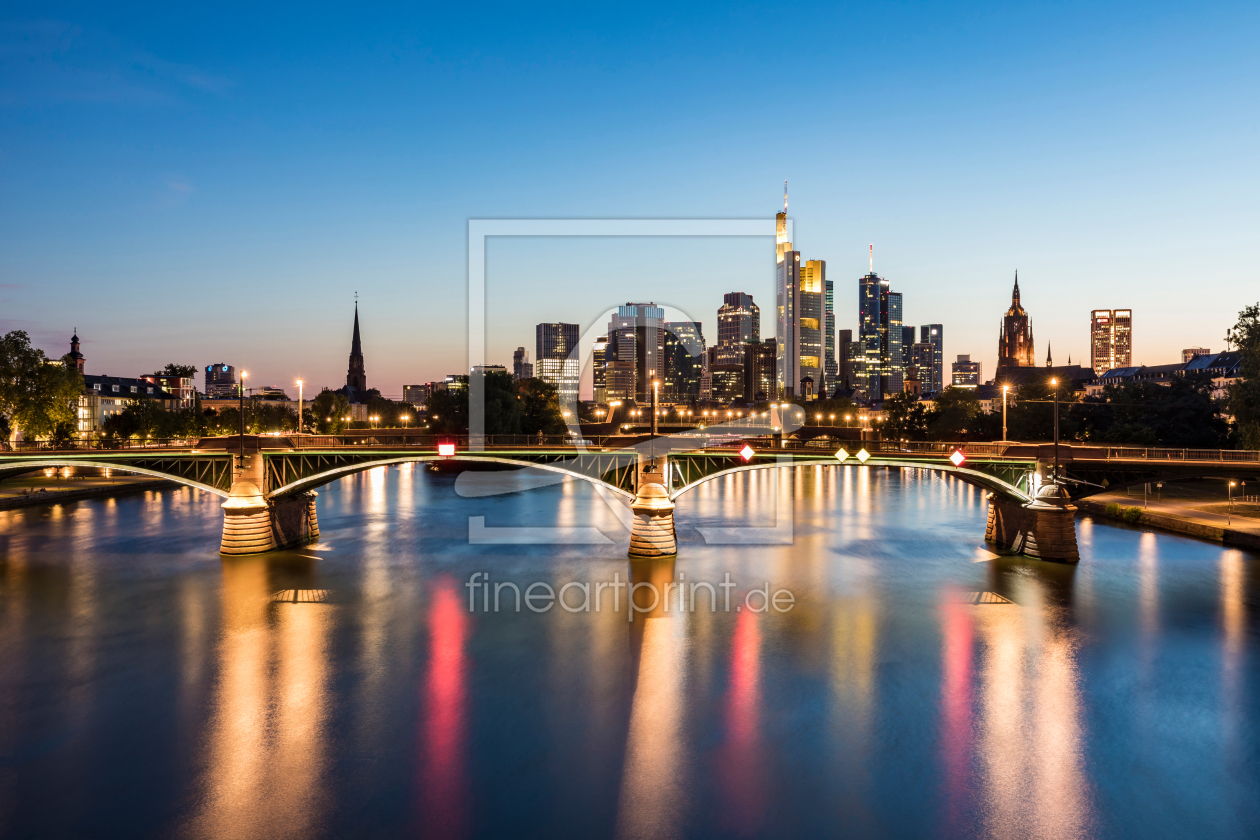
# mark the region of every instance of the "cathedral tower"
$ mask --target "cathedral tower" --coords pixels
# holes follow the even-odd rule
[[[1017,271],[1016,273],[1011,305],[1004,317],[999,337],[998,368],[999,374],[1003,369],[1019,367],[1031,367],[1035,365],[1033,333],[1027,313],[1021,305]]]
[[[356,299],[352,344],[349,357],[349,362],[346,383],[347,391],[363,393],[367,391],[366,376],[363,356],[361,347],[359,323]]]

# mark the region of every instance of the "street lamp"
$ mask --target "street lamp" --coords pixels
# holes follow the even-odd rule
[[[1054,480],[1057,485],[1059,475],[1059,397],[1057,387],[1057,378],[1051,378],[1050,383],[1054,388]]]
[[[1004,384],[1002,387],[1003,403],[1002,439],[1004,443],[1007,439],[1007,396],[1009,389],[1009,385]]]
[[[298,425],[298,433],[301,434],[303,429],[303,389],[304,383],[302,379],[298,379],[296,383],[299,388]]]
[[[244,459],[245,449],[244,445],[245,425],[244,399],[245,381],[248,375],[246,371],[241,370],[241,381],[239,387],[240,440],[240,446],[241,468],[244,469]]]
[[[1227,525],[1232,523],[1232,489],[1236,486],[1236,482],[1232,481],[1228,482],[1229,505],[1227,519]]]

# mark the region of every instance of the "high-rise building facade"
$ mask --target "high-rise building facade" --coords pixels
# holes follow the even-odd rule
[[[1091,314],[1091,366],[1097,376],[1101,376],[1109,370],[1132,366],[1132,311],[1127,309],[1115,310],[1094,310]]]
[[[879,277],[873,271],[859,279],[859,341],[864,368],[863,379],[859,386],[868,400],[879,401],[902,391],[904,373],[902,307],[902,295],[891,291],[887,280]]]
[[[619,307],[609,324],[606,355],[607,389],[609,399],[628,399],[640,402],[650,402],[652,394],[652,383],[659,380],[663,373],[664,337],[663,309],[650,302],[646,303],[628,303]]]
[[[514,351],[513,358],[513,377],[517,381],[534,377],[533,366],[529,361],[529,352],[524,346],[520,346]]]
[[[580,372],[580,360],[578,351],[579,325],[557,322],[536,324],[536,353],[534,367],[534,376],[556,387],[561,405],[569,405],[577,401]]]
[[[925,394],[933,393],[932,384],[935,367],[935,348],[931,343],[917,342],[910,345],[906,352],[907,360],[907,377],[912,367],[916,379],[919,383],[919,393]]]
[[[958,355],[956,360],[952,365],[952,387],[972,389],[978,388],[982,380],[982,367],[979,361],[972,362],[969,355]]]
[[[836,326],[834,306],[834,281],[825,279],[824,284],[824,363],[823,380],[820,396],[828,399],[836,389],[839,370],[837,354],[836,335]]]
[[[787,399],[798,397],[813,398],[822,386],[823,331],[824,321],[823,305],[825,278],[825,260],[802,261],[800,252],[793,250],[786,236],[786,211],[776,215],[776,351],[778,355],[776,367],[776,386],[779,397]]]
[[[718,332],[716,348],[723,363],[742,363],[744,345],[760,342],[760,311],[752,296],[741,292],[725,293],[723,305],[717,310]]]
[[[233,396],[237,394],[235,371],[234,366],[221,363],[215,363],[206,367],[204,377],[205,393],[208,398],[219,398]]]
[[[1005,315],[1000,329],[997,372],[999,378],[1006,368],[1028,367],[1035,366],[1033,333],[1028,315],[1021,304],[1017,272],[1016,272],[1011,305]]]
[[[415,406],[423,406],[426,402],[429,390],[427,385],[417,384],[415,385],[405,385],[403,389],[403,402]]]
[[[604,335],[595,339],[592,352],[592,383],[593,399],[598,403],[607,403],[607,358],[608,336]]]
[[[775,339],[767,339],[763,342],[750,345],[744,357],[744,376],[743,399],[748,402],[760,402],[773,400],[776,384],[777,350]]]
[[[674,401],[693,401],[699,398],[701,381],[704,368],[705,343],[700,322],[685,321],[681,322],[665,322],[663,340],[664,370],[660,393],[663,398]]]
[[[837,335],[837,383],[832,389],[833,393],[836,388],[847,390],[855,387],[852,366],[852,330],[840,330]]]
[[[920,326],[919,333],[919,343],[933,345],[933,359],[930,372],[926,376],[922,369],[920,375],[925,393],[939,393],[946,385],[943,374],[943,324],[928,324]]]

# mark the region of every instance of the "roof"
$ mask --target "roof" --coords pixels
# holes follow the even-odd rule
[[[85,385],[85,392],[92,393],[115,393],[113,386],[118,385],[117,394],[128,396],[147,397],[168,400],[177,400],[177,396],[171,394],[160,387],[142,379],[85,374],[83,377]]]
[[[1184,371],[1189,372],[1209,371],[1214,373],[1221,372],[1234,372],[1240,368],[1242,363],[1242,351],[1230,351],[1222,353],[1195,356],[1191,361],[1185,364]]]
[[[1084,389],[1084,383],[1092,381],[1097,378],[1092,369],[1078,365],[1065,365],[1049,367],[1003,367],[998,369],[998,373],[992,385],[1008,384],[1014,386],[1019,386],[1029,382],[1054,378],[1068,381]]]

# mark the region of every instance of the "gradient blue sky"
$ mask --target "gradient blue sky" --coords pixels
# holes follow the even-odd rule
[[[866,270],[868,242],[876,243],[876,269],[904,294],[907,323],[944,322],[947,356],[969,352],[993,372],[998,326],[1017,267],[1042,358],[1051,340],[1057,362],[1087,359],[1090,308],[1133,307],[1137,363],[1173,362],[1187,345],[1218,349],[1239,308],[1260,298],[1260,50],[1260,5],[1145,3],[908,4],[552,6],[442,4],[366,12],[357,7],[5,5],[0,43],[0,330],[24,328],[50,353],[61,354],[75,325],[84,340],[89,372],[137,376],[169,361],[244,365],[256,384],[343,384],[354,292],[359,291],[369,383],[387,393],[465,368],[466,221],[470,218],[770,218],[789,179],[797,245],[807,259],[825,259],[835,284],[839,327],[856,327],[856,278]],[[509,364],[511,347],[532,346],[535,321],[591,322],[607,305],[650,298],[695,313],[710,337],[723,292],[748,291],[763,305],[763,334],[772,335],[772,246],[767,240],[497,241],[490,246],[489,358]]]

